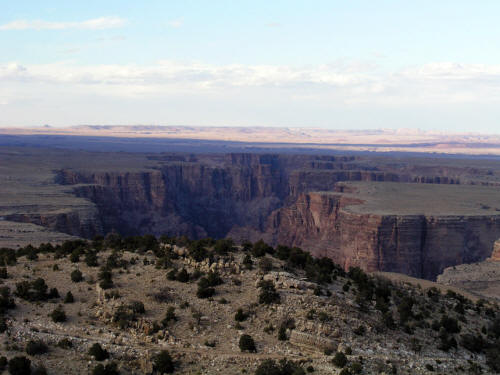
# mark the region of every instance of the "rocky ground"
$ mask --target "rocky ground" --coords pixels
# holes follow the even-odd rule
[[[478,296],[490,298],[498,300],[500,295],[500,262],[488,260],[483,262],[469,264],[465,264],[446,268],[442,274],[438,276],[438,282],[445,285],[456,286],[472,293]]]
[[[438,276],[437,280],[440,284],[451,287],[455,286],[467,291],[476,296],[498,300],[500,299],[500,240],[497,240],[494,244],[491,257],[485,261],[476,263],[464,264],[446,268],[441,275]]]
[[[494,321],[498,311],[497,306],[485,300],[473,302],[455,293],[442,294],[435,289],[418,288],[410,284],[354,273],[344,274],[338,267],[314,274],[313,264],[319,269],[320,265],[309,260],[305,268],[285,254],[263,254],[251,246],[235,249],[223,255],[213,250],[213,243],[202,246],[205,255],[212,259],[201,259],[194,244],[173,245],[171,241],[162,244],[154,243],[154,251],[146,249],[121,250],[117,244],[114,251],[105,245],[97,255],[98,266],[87,266],[87,254],[94,252],[91,245],[66,246],[63,250],[45,253],[30,249],[13,264],[6,267],[8,276],[0,287],[9,287],[16,308],[4,310],[5,331],[1,335],[1,355],[6,357],[25,356],[31,360],[33,367],[42,363],[50,374],[90,374],[98,363],[87,351],[97,342],[111,354],[103,363],[117,362],[120,374],[151,374],[155,354],[166,349],[176,362],[175,374],[253,374],[264,359],[289,359],[305,371],[315,374],[380,374],[424,374],[431,373],[454,374],[491,373],[484,347],[495,339]],[[42,277],[49,289],[56,287],[61,297],[26,300],[19,286],[22,281],[31,282]],[[213,283],[215,294],[207,299],[197,295],[201,278],[219,275],[221,283]],[[48,353],[37,355],[26,355],[25,346],[31,340],[42,340],[48,347]],[[274,285],[280,300],[262,302],[263,280]],[[251,335],[257,348],[255,352],[242,351],[239,346],[240,336]],[[61,305],[68,318],[63,322],[54,322],[48,314]],[[105,264],[112,275],[112,285],[104,285],[102,273]],[[466,335],[480,339],[480,345],[462,344]],[[340,365],[333,360],[337,353],[345,353],[348,362]],[[84,280],[75,283],[70,275],[77,269],[81,271]],[[139,308],[131,312],[130,305],[142,301],[144,312]],[[69,290],[74,297],[74,303],[63,303]],[[60,348],[63,338],[71,342],[71,348]],[[447,324],[443,316],[455,323],[460,332]],[[239,321],[234,317],[240,308]]]
[[[21,223],[3,220],[0,216],[0,247],[14,248],[23,247],[29,244],[32,244],[38,246],[42,243],[61,243],[67,240],[72,240],[77,238],[64,233],[52,231],[44,227],[29,223]]]

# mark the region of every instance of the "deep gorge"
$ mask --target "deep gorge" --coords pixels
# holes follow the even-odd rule
[[[407,164],[374,166],[361,158],[328,156],[243,154],[228,154],[205,156],[153,156],[158,165],[154,169],[126,172],[120,171],[94,172],[66,169],[57,171],[56,181],[71,188],[75,195],[90,200],[96,206],[95,229],[79,233],[72,227],[73,234],[84,235],[114,231],[127,235],[148,233],[174,235],[186,235],[192,238],[213,237],[231,237],[237,240],[264,240],[274,245],[278,243],[301,247],[318,256],[328,256],[345,267],[358,266],[370,271],[393,271],[433,280],[446,266],[482,260],[490,255],[493,242],[500,237],[500,216],[470,217],[450,216],[440,217],[357,214],[344,210],[346,206],[363,202],[331,193],[343,191],[340,181],[402,182],[443,184],[480,183],[469,179],[463,182],[467,170],[451,167],[418,167]]]

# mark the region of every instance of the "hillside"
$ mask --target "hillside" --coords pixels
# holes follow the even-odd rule
[[[3,248],[0,258],[7,266],[2,269],[2,355],[9,359],[19,356],[29,357],[33,368],[42,363],[49,374],[114,374],[113,362],[121,374],[148,373],[162,362],[155,356],[165,349],[173,360],[163,353],[163,364],[180,374],[332,374],[380,373],[407,374],[476,374],[500,372],[499,351],[500,323],[497,306],[485,300],[472,301],[454,292],[441,293],[437,288],[426,289],[376,276],[369,276],[356,267],[347,272],[327,259],[315,259],[299,249],[280,246],[273,248],[262,242],[235,247],[230,240],[198,240],[163,237],[159,240],[151,236],[122,238],[114,234],[89,242],[78,240],[55,246],[25,247],[16,252]],[[93,356],[87,353],[96,342],[102,347],[93,349]],[[97,362],[96,357],[110,357]]]

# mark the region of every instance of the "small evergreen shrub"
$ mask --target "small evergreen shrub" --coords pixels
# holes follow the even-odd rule
[[[73,347],[72,341],[71,340],[67,338],[63,338],[57,343],[57,347],[61,348],[62,349],[69,349]]]
[[[1,356],[0,359],[0,373],[4,371],[7,366],[8,362],[7,358],[5,356]]]
[[[26,345],[26,346],[25,350],[27,354],[31,356],[44,354],[47,353],[48,349],[47,345],[43,342],[38,340],[30,340]]]
[[[366,332],[366,329],[364,325],[361,325],[359,326],[353,330],[353,333],[359,336],[363,336]]]
[[[92,372],[92,375],[119,375],[119,372],[117,368],[117,364],[113,362],[112,362],[105,365],[101,364],[97,364],[94,368]]]
[[[83,281],[83,279],[84,279],[81,271],[77,269],[76,269],[72,271],[70,276],[72,281],[76,283]]]
[[[234,319],[238,322],[242,322],[246,320],[248,316],[248,315],[243,312],[243,309],[239,308],[236,313]]]
[[[47,375],[47,371],[43,364],[39,364],[36,368],[35,367],[31,373],[31,375]]]
[[[253,267],[253,262],[251,257],[250,254],[246,254],[244,258],[243,259],[242,263],[247,270],[251,270]]]
[[[167,280],[174,281],[176,280],[177,276],[177,271],[174,269],[173,269],[169,271],[166,276]]]
[[[276,290],[273,282],[269,280],[263,280],[259,282],[258,287],[260,288],[259,299],[259,303],[264,304],[280,303],[280,296],[278,292]]]
[[[184,282],[185,283],[189,281],[189,275],[187,271],[183,267],[183,269],[179,271],[176,275],[176,280],[180,282]]]
[[[253,339],[250,335],[246,334],[243,334],[240,338],[239,343],[239,347],[242,352],[246,351],[251,352],[256,352],[256,348],[255,343]]]
[[[282,341],[286,341],[288,338],[286,332],[286,326],[282,324],[279,329],[278,332],[278,340]]]
[[[135,314],[144,314],[145,312],[145,307],[142,301],[132,301],[129,305],[129,309]]]
[[[165,328],[170,322],[174,322],[177,321],[177,318],[175,314],[175,309],[173,306],[169,306],[166,312],[165,317],[162,321],[161,323]]]
[[[98,259],[96,253],[92,252],[88,252],[85,256],[85,262],[87,266],[92,267],[97,267],[98,265]]]
[[[88,354],[94,357],[96,361],[102,361],[109,358],[109,352],[105,349],[103,349],[99,343],[94,343],[91,347],[88,352]]]
[[[166,350],[161,351],[161,352],[154,356],[153,361],[153,371],[160,374],[167,373],[173,373],[174,371],[174,363],[171,356],[170,355]]]
[[[341,352],[337,352],[332,360],[332,362],[336,367],[341,368],[345,367],[347,363],[347,358],[345,354]]]
[[[106,267],[101,267],[101,269],[98,275],[98,279],[100,280],[99,286],[103,289],[109,289],[113,287],[114,285],[112,279],[112,273],[110,269]]]
[[[267,257],[262,257],[259,261],[259,265],[258,263],[259,268],[262,272],[266,273],[270,272],[273,268],[273,263],[271,259]]]
[[[31,361],[27,358],[23,356],[18,356],[9,360],[8,365],[8,370],[11,375],[30,375],[31,373]]]
[[[66,295],[65,294],[64,303],[73,303],[74,301],[74,297],[72,293],[70,292],[72,291],[68,291]]]
[[[50,313],[49,316],[55,323],[64,322],[68,319],[67,318],[66,314],[61,305],[60,305]]]

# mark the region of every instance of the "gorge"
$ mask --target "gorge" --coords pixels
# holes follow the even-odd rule
[[[27,190],[36,185],[32,204],[17,204],[6,194],[2,199],[1,222],[19,222],[39,225],[55,231],[88,238],[113,231],[126,235],[150,233],[157,235],[185,235],[192,238],[215,237],[230,237],[238,241],[262,239],[268,243],[302,247],[317,256],[328,256],[344,267],[358,266],[369,271],[390,271],[433,280],[445,267],[484,260],[490,256],[494,241],[500,237],[500,169],[495,162],[422,158],[404,158],[351,155],[313,155],[234,153],[227,154],[139,153],[89,153],[74,151],[23,149],[22,153],[14,148],[4,151],[2,157],[11,161],[10,165],[28,164],[37,169],[38,180],[32,176],[30,184],[8,171],[3,171],[4,183]],[[36,199],[41,190],[46,192],[41,202]]]

